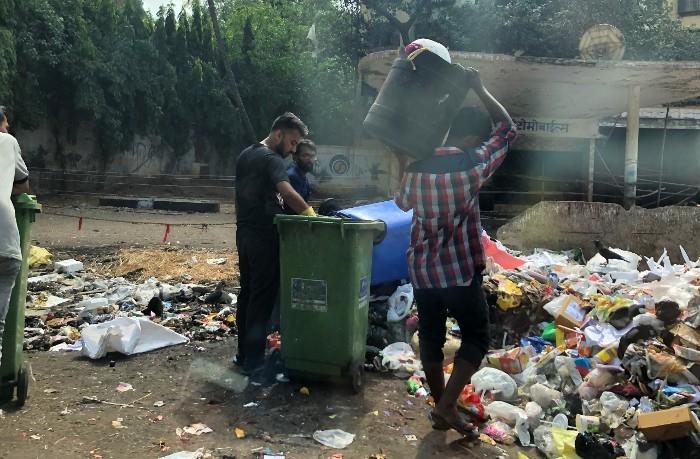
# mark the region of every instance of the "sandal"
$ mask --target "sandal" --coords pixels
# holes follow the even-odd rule
[[[472,424],[464,420],[464,418],[460,416],[461,423],[451,423],[441,416],[433,410],[429,413],[429,418],[432,424],[433,429],[443,431],[453,429],[465,437],[471,439],[475,439],[479,437],[478,428]]]
[[[433,411],[431,410],[428,415],[428,417],[434,430],[446,431],[451,429],[450,425],[443,419],[440,417],[435,415]]]

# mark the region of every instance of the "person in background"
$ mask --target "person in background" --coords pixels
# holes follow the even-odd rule
[[[293,156],[293,163],[287,170],[290,183],[295,190],[304,200],[308,202],[311,196],[312,188],[307,176],[307,174],[312,172],[316,162],[317,150],[316,146],[313,141],[306,139],[301,139],[298,144],[296,151]]]
[[[414,209],[410,244],[407,254],[410,278],[414,287],[419,317],[419,339],[420,355],[427,381],[436,404],[431,416],[433,427],[439,430],[454,429],[466,436],[478,437],[477,429],[463,418],[457,410],[458,397],[477,369],[489,348],[489,313],[483,290],[481,273],[485,267],[485,255],[480,241],[479,190],[504,160],[516,136],[516,127],[506,110],[484,87],[476,69],[467,69],[468,82],[489,113],[490,119],[479,110],[464,108],[453,121],[445,147],[437,148],[432,157],[408,164],[396,202],[404,210]],[[461,329],[462,343],[455,357],[453,371],[446,386],[444,381],[443,366],[447,314],[455,318]],[[491,129],[491,119],[496,125]]]
[[[22,258],[18,228],[16,224],[14,207],[11,201],[11,195],[29,192],[28,172],[17,141],[9,132],[9,120],[5,107],[0,106],[0,361],[2,356],[2,338],[4,333],[5,319],[8,311],[11,294],[20,269]]]
[[[249,375],[253,383],[266,384],[265,359],[267,328],[279,292],[279,242],[274,220],[275,215],[284,213],[284,208],[288,207],[301,215],[316,216],[315,212],[290,184],[283,158],[295,153],[300,140],[309,133],[306,125],[294,114],[287,112],[274,121],[267,138],[248,147],[239,155],[236,165],[236,190],[235,203],[237,223],[236,239],[239,261],[241,290],[238,299],[236,322],[238,329],[238,350],[233,362],[242,368],[243,373]]]

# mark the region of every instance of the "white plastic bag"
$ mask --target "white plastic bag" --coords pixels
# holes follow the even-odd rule
[[[520,441],[523,446],[529,446],[531,443],[528,420],[526,412],[520,408],[501,401],[494,401],[485,407],[485,412],[491,419],[505,422],[509,425],[514,427]]]
[[[347,447],[354,441],[355,435],[338,429],[331,429],[333,430],[315,431],[312,437],[318,442],[325,446],[335,449],[342,449]]]
[[[539,451],[543,453],[547,458],[552,459],[557,457],[557,453],[553,438],[551,426],[547,425],[541,425],[534,430],[534,439],[535,445]]]
[[[489,367],[484,367],[478,371],[472,376],[471,380],[476,393],[482,393],[488,390],[502,400],[512,400],[515,396],[517,392],[517,385],[511,376],[500,370]]]
[[[182,451],[177,453],[169,454],[171,455],[161,457],[161,459],[202,459],[206,457],[206,453],[204,448],[201,448],[194,452],[186,451]]]
[[[541,406],[533,401],[529,401],[525,406],[525,412],[527,416],[529,425],[535,429],[540,423],[543,416],[543,410]]]
[[[548,409],[563,398],[563,394],[559,391],[548,387],[542,384],[536,383],[530,389],[530,398],[540,406],[544,410]]]
[[[392,322],[396,322],[407,317],[413,304],[414,299],[413,286],[409,283],[398,287],[394,293],[388,298],[389,309],[387,313],[387,321]]]
[[[559,314],[559,313],[563,306],[569,302],[572,296],[567,295],[563,295],[553,299],[544,305],[543,307],[551,316],[556,318]]]
[[[564,356],[556,356],[555,359],[555,365],[557,369],[558,375],[564,379],[569,378],[575,387],[578,387],[582,384],[583,380],[579,372],[576,368],[574,359]]]
[[[98,359],[105,356],[109,352],[119,352],[126,355],[137,354],[173,345],[182,344],[189,341],[186,337],[158,324],[146,319],[138,319],[126,317],[122,317],[99,324],[86,327],[81,331],[81,338],[83,345],[82,353],[92,359]]]
[[[527,414],[523,409],[502,401],[494,401],[485,406],[485,412],[491,419],[505,422],[511,426],[515,426],[519,418],[527,420]]]
[[[397,342],[389,345],[381,351],[382,363],[382,367],[392,371],[396,371],[401,370],[406,372],[412,374],[416,371],[421,369],[420,362],[416,359],[415,354],[410,344],[403,342]]]
[[[600,397],[601,411],[601,419],[605,424],[614,429],[620,426],[624,422],[627,409],[629,408],[629,402],[608,391],[602,393]]]

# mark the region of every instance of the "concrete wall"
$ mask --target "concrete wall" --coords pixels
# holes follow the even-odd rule
[[[91,128],[87,125],[82,125],[77,131],[77,135],[74,143],[61,139],[64,150],[62,158],[56,157],[56,141],[48,126],[44,125],[32,131],[19,130],[16,134],[26,160],[34,168],[57,169],[79,171],[98,171],[102,169],[97,151],[96,139]],[[174,174],[199,175],[199,165],[195,161],[195,151],[193,147],[182,157],[174,162],[168,147],[162,144],[159,136],[136,136],[130,148],[115,155],[103,171],[108,173],[131,174],[145,176],[167,173]]]
[[[168,146],[163,145],[158,136],[136,137],[130,148],[115,155],[104,170],[100,163],[95,137],[88,125],[80,126],[74,144],[62,139],[64,151],[61,157],[57,157],[55,139],[47,125],[32,131],[19,130],[16,135],[33,176],[33,187],[47,194],[59,191],[84,193],[117,194],[127,196],[149,196],[218,197],[232,200],[233,193],[234,157],[239,152],[232,149],[230,158],[222,158],[213,151],[203,151],[196,155],[194,147],[175,162]],[[311,180],[317,182],[322,195],[362,199],[380,196],[390,196],[397,186],[396,161],[393,155],[377,143],[367,142],[355,147],[327,145],[318,145],[318,163]]]
[[[636,207],[627,212],[618,204],[575,202],[560,202],[550,201],[537,204],[509,222],[498,230],[497,236],[506,246],[520,250],[543,248],[555,250],[564,250],[580,247],[588,257],[594,253],[593,240],[598,239],[610,246],[630,250],[641,255],[658,257],[666,247],[673,262],[681,262],[681,256],[678,246],[683,245],[691,259],[697,259],[700,253],[700,207],[666,207],[655,209],[645,209]]]
[[[355,196],[359,198],[370,196],[390,196],[398,186],[397,162],[394,156],[379,144],[368,142],[358,147],[344,146],[318,145],[317,162],[311,181],[316,182],[321,194],[326,195]]]

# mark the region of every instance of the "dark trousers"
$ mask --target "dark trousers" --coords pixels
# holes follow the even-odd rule
[[[238,298],[236,321],[238,329],[238,360],[243,363],[244,369],[251,371],[258,369],[263,365],[266,346],[267,329],[278,294],[279,288],[279,242],[276,232],[267,233],[245,228],[237,228],[236,239],[239,261],[241,291]]]
[[[489,326],[489,312],[482,286],[481,276],[477,276],[472,282],[470,286],[462,287],[452,287],[441,289],[415,289],[415,295],[419,318],[419,340],[420,354],[422,362],[441,363],[444,359],[443,348],[446,341],[446,321],[448,314],[455,319],[461,330],[461,345],[456,355],[478,367],[489,348],[490,341]]]

